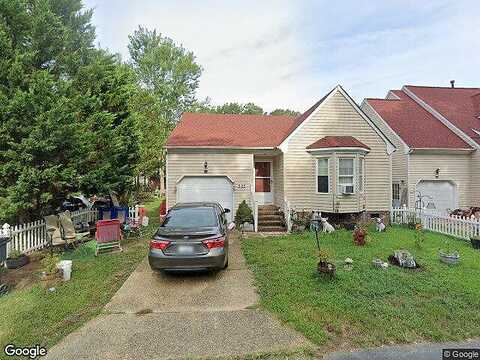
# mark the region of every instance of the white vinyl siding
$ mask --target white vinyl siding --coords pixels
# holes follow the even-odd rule
[[[415,203],[415,189],[420,180],[443,180],[452,181],[457,185],[458,207],[467,207],[472,206],[472,197],[470,192],[472,175],[472,156],[469,154],[420,154],[411,153],[409,163],[409,199],[410,207],[413,207]],[[440,169],[438,178],[435,174],[436,169]]]
[[[342,213],[368,211],[374,212],[381,211],[388,211],[390,207],[391,184],[390,179],[390,160],[385,142],[339,91],[336,91],[312,116],[289,140],[288,149],[284,157],[285,185],[285,196],[290,202],[293,207],[308,210],[316,209],[327,212],[338,212]],[[306,151],[306,147],[321,138],[327,136],[349,136],[353,136],[371,148],[370,152],[365,157],[365,186],[364,193],[345,196],[337,193],[336,174],[337,158],[346,154],[334,153],[331,158],[330,165],[330,183],[331,193],[325,194],[316,192],[316,157]],[[356,154],[348,154],[354,157]]]
[[[175,204],[176,200],[177,183],[184,175],[225,175],[230,177],[234,183],[234,205],[233,214],[235,214],[239,204],[245,199],[251,207],[251,192],[253,184],[253,154],[249,153],[239,153],[234,151],[224,150],[220,150],[190,149],[186,150],[174,149],[169,149],[167,155],[167,207],[170,208]],[[204,162],[206,161],[208,165],[208,174],[204,174]]]

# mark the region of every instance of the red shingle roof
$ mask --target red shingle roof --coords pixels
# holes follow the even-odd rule
[[[470,148],[470,146],[440,121],[419,105],[401,90],[392,90],[391,92],[400,98],[398,99],[365,99],[380,116],[401,139],[411,148]]]
[[[480,131],[480,120],[478,117],[477,100],[480,93],[480,88],[461,88],[439,87],[412,86],[408,85],[405,87],[441,114],[480,145],[480,135],[473,130]]]
[[[260,115],[221,114],[189,113],[184,113],[179,122],[169,137],[166,144],[167,147],[221,147],[262,148],[271,148],[279,146],[327,97],[333,91],[333,89],[304,113],[298,117],[282,116]]]
[[[215,147],[244,147],[265,148],[276,147],[284,140],[297,125],[297,118],[286,116],[249,115],[221,114],[184,113],[176,127],[168,138],[166,145],[168,147],[178,147],[191,146],[206,147],[210,146]]]
[[[351,136],[327,136],[318,140],[307,147],[307,149],[316,149],[329,148],[350,147],[358,148],[371,149],[369,147],[360,141],[355,138]]]

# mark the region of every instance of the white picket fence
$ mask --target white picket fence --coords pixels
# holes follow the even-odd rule
[[[480,236],[480,219],[473,218],[468,218],[457,216],[451,216],[434,214],[427,211],[421,211],[404,208],[395,208],[390,211],[391,222],[395,224],[407,224],[413,221],[420,221],[424,229],[467,240],[475,236]]]
[[[7,245],[7,256],[13,250],[18,250],[24,253],[30,253],[45,247],[48,243],[47,231],[46,227],[44,219],[28,223],[10,226],[9,224],[4,224],[0,229],[0,235],[10,236],[10,241]],[[83,209],[81,210],[71,212],[71,217],[74,224],[85,222],[96,222],[98,219],[98,210]],[[129,218],[139,219],[139,206],[129,207]]]

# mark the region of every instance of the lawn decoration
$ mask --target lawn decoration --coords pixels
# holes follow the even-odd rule
[[[320,217],[321,223],[322,224],[323,232],[331,233],[335,231],[335,228],[329,223],[328,222],[328,218],[324,218]]]
[[[377,232],[384,232],[386,228],[383,218],[379,217],[380,218],[376,218],[376,228]]]
[[[406,250],[396,250],[395,252],[394,250],[394,255],[389,256],[388,260],[389,260],[391,264],[401,267],[408,268],[417,268],[418,266],[412,254]]]
[[[344,261],[344,269],[347,271],[351,271],[353,268],[353,259],[349,258],[346,258]]]
[[[321,249],[320,246],[318,234],[318,230],[320,226],[319,222],[323,223],[323,219],[320,215],[317,219],[311,219],[312,223],[318,223],[314,227],[315,231],[315,235],[316,243],[318,251],[319,261],[317,267],[317,271],[320,275],[324,275],[329,278],[333,278],[335,274],[335,265],[328,261],[329,254],[326,249]]]
[[[445,243],[445,244],[444,248],[439,250],[439,257],[440,261],[446,264],[451,265],[455,265],[459,263],[460,259],[460,255],[458,251],[458,250],[452,248],[449,243],[448,239]]]

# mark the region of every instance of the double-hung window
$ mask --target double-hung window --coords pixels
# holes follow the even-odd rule
[[[354,158],[340,158],[338,161],[338,191],[341,195],[341,193],[353,193],[354,185]]]
[[[317,159],[317,192],[320,193],[328,193],[329,191],[329,159],[327,158],[321,158]]]

